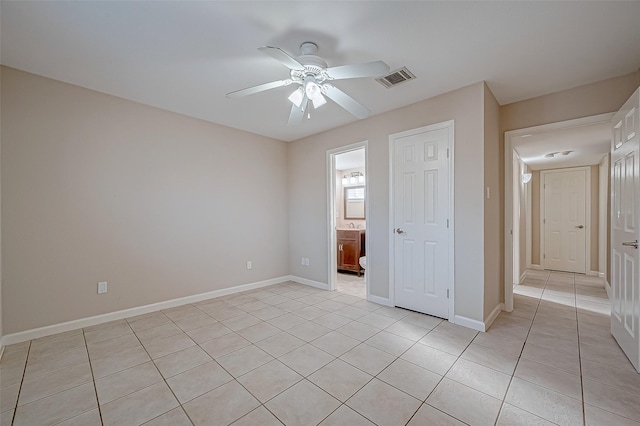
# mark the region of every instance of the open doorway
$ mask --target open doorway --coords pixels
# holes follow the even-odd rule
[[[571,229],[567,234],[583,233],[584,251],[585,275],[596,275],[606,280],[608,267],[607,250],[608,242],[607,238],[608,218],[607,212],[608,188],[608,170],[610,139],[610,122],[612,113],[505,132],[505,310],[513,311],[513,288],[523,280],[527,271],[538,269],[559,269],[546,259],[553,249],[553,240],[549,239],[550,226],[545,221],[551,217],[553,212],[561,212],[560,202],[552,204],[545,203],[546,192],[553,192],[551,185],[545,185],[546,176],[561,176],[563,171],[571,172],[582,168],[587,170],[585,205],[587,213],[583,223],[565,221]],[[557,244],[557,248],[564,247],[572,256],[580,251],[570,249],[570,244]],[[567,201],[569,196],[556,199]],[[552,212],[550,206],[556,208]]]
[[[363,142],[327,151],[328,175],[328,209],[329,272],[330,290],[336,290],[365,299],[367,295],[367,245],[368,196],[367,167],[367,143]]]

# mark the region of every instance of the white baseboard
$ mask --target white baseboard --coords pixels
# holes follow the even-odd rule
[[[367,300],[373,303],[379,304],[385,306],[393,307],[394,305],[390,298],[385,298],[378,296],[376,296],[371,294],[367,294]]]
[[[485,324],[481,321],[475,320],[459,315],[455,315],[453,322],[458,325],[473,329],[479,331],[485,331]]]
[[[597,271],[589,271],[584,275],[590,276],[594,276],[599,277],[601,276],[599,272]]]
[[[604,284],[606,292],[608,296],[609,300],[611,300],[611,286],[610,284],[606,279]]]
[[[5,346],[4,341],[4,337],[0,337],[0,359],[1,361],[4,350]]]
[[[293,281],[302,284],[310,286],[324,290],[329,290],[329,284],[304,278],[291,275],[287,277],[289,281]]]
[[[544,270],[544,268],[539,264],[531,264],[530,267],[530,269],[537,270]]]
[[[488,330],[489,328],[498,316],[504,309],[504,303],[499,303],[484,321],[484,331]]]
[[[605,273],[603,272],[598,272],[598,277],[603,278],[605,278]]]
[[[70,321],[15,333],[9,334],[2,337],[2,347],[13,344],[55,334],[95,325],[111,321],[130,317],[170,308],[236,293],[247,291],[292,280],[290,275],[271,279],[237,286],[170,300],[95,316]]]

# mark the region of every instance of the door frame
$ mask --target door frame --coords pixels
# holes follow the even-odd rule
[[[369,174],[368,163],[368,140],[363,141],[328,150],[326,153],[327,175],[327,204],[328,208],[327,212],[328,270],[329,291],[334,291],[337,287],[337,241],[335,209],[336,191],[336,173],[335,158],[337,155],[361,149],[365,150],[365,177]],[[368,228],[370,213],[370,180],[367,176],[365,187],[365,229]],[[370,299],[369,270],[370,263],[369,261],[364,275],[367,301]],[[368,257],[370,251],[370,236],[366,234],[365,241],[365,252]]]
[[[514,282],[513,258],[516,249],[513,244],[511,232],[513,228],[514,200],[513,195],[513,174],[517,171],[513,169],[512,163],[513,153],[516,152],[514,148],[514,139],[533,133],[550,131],[582,126],[592,124],[610,122],[615,113],[606,113],[597,115],[575,119],[519,129],[505,132],[504,137],[505,146],[504,155],[504,168],[505,172],[504,176],[505,212],[504,244],[505,248],[504,257],[505,278],[504,283],[505,306],[504,310],[510,313],[513,309],[513,285],[520,283]],[[526,242],[531,245],[531,240]]]
[[[389,135],[389,232],[388,236],[389,240],[389,299],[391,306],[395,306],[395,252],[394,248],[395,244],[395,240],[393,231],[395,223],[394,212],[394,161],[395,153],[394,146],[396,139],[430,131],[446,128],[449,129],[449,137],[448,146],[450,154],[448,158],[448,167],[449,171],[448,176],[449,181],[448,208],[449,208],[448,251],[449,267],[447,272],[449,293],[448,320],[454,323],[455,315],[455,246],[454,235],[455,223],[454,192],[455,184],[454,180],[455,130],[455,120],[450,120]]]
[[[543,255],[545,251],[545,240],[546,224],[544,220],[545,202],[544,181],[547,174],[558,172],[578,171],[585,170],[585,230],[589,232],[585,232],[585,275],[588,275],[591,270],[591,253],[590,249],[591,245],[591,192],[592,188],[591,181],[591,166],[581,166],[576,167],[542,170],[540,172],[540,212],[539,216],[540,224],[540,257],[539,257],[542,268],[545,269],[545,259]]]

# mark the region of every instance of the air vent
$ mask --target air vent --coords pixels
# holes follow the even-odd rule
[[[380,77],[375,79],[380,83],[387,88],[391,88],[391,87],[416,78],[405,66],[403,68],[396,70],[385,76]]]

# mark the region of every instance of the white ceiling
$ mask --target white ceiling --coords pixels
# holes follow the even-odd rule
[[[531,170],[539,170],[581,166],[598,164],[606,153],[610,151],[611,137],[611,128],[608,122],[585,125],[550,131],[532,131],[522,136],[515,137],[512,143],[514,148],[520,156],[522,161],[530,166]],[[546,158],[544,154],[553,153],[560,153],[564,151],[573,151],[567,155],[556,154],[553,158]]]
[[[291,89],[285,87],[239,99],[225,99],[226,92],[288,77],[288,69],[256,49],[267,44],[296,54],[302,41],[315,41],[329,66],[383,60],[393,69],[407,66],[418,79],[387,90],[372,79],[343,80],[334,84],[377,114],[405,106],[485,79],[501,105],[632,72],[640,68],[640,2],[520,2],[283,1],[141,2],[1,1],[1,64],[217,123],[287,141],[294,140],[357,120],[331,101],[296,128],[287,126],[290,105],[286,99]]]
[[[365,166],[365,149],[359,149],[351,151],[345,153],[339,154],[335,156],[335,162],[336,170],[346,170],[363,167]]]

